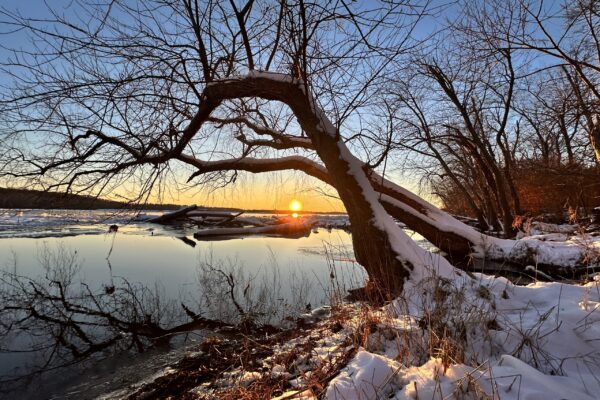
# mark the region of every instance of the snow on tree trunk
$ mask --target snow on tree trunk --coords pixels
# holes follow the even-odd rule
[[[372,283],[387,295],[398,295],[407,279],[412,278],[417,279],[425,274],[428,268],[437,268],[452,272],[453,268],[443,257],[420,248],[395,222],[381,204],[370,180],[363,168],[363,163],[351,154],[338,131],[324,113],[317,105],[303,81],[284,74],[251,71],[247,76],[212,83],[205,88],[206,101],[216,104],[223,100],[247,97],[259,97],[264,99],[280,101],[289,106],[304,131],[311,140],[317,154],[325,166],[330,182],[337,190],[349,216],[356,259],[366,270]]]
[[[316,105],[311,95],[307,93],[303,99],[309,103],[292,107],[301,124],[311,139],[319,157],[325,165],[333,185],[337,190],[349,216],[354,250],[357,261],[365,268],[374,287],[383,290],[385,294],[396,295],[400,293],[405,280],[412,277],[417,278],[423,275],[428,268],[436,267],[450,271],[454,268],[444,259],[421,248],[402,230],[385,210],[366,172],[363,168],[364,163],[352,155],[337,130],[322,111]]]
[[[246,76],[212,83],[206,87],[204,92],[207,112],[201,110],[206,116],[223,100],[255,97],[283,102],[292,110],[302,128],[311,141],[318,156],[323,163],[328,182],[337,190],[350,218],[354,249],[358,261],[366,270],[372,281],[391,294],[398,294],[407,278],[418,279],[434,267],[445,276],[454,270],[445,258],[422,249],[399,228],[388,211],[395,211],[395,215],[443,249],[457,255],[475,254],[476,256],[539,265],[573,265],[579,262],[582,252],[577,246],[562,246],[559,252],[553,245],[538,241],[519,241],[499,239],[484,235],[403,188],[378,176],[366,168],[364,163],[353,156],[345,144],[342,137],[325,114],[316,104],[303,82],[288,75],[253,71]]]
[[[442,250],[450,255],[450,258],[458,260],[468,256],[501,262],[508,262],[524,265],[535,265],[537,269],[552,273],[566,273],[570,268],[597,265],[598,259],[590,256],[590,249],[576,241],[558,242],[549,242],[533,239],[524,239],[518,240],[502,239],[483,234],[402,187],[373,173],[371,179],[377,191],[384,194],[381,198],[382,203],[390,214],[404,223],[410,228],[421,234]]]

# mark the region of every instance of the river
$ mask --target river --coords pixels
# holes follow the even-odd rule
[[[365,277],[363,269],[354,262],[350,235],[346,230],[315,228],[309,236],[293,239],[278,237],[254,236],[215,241],[196,241],[191,239],[195,228],[157,225],[145,221],[149,216],[160,215],[156,210],[139,213],[111,210],[82,211],[77,210],[0,210],[0,268],[7,273],[43,281],[49,275],[48,268],[71,260],[77,267],[73,277],[75,287],[84,283],[93,293],[126,283],[145,287],[159,295],[164,303],[184,303],[194,308],[214,287],[206,275],[206,267],[218,267],[235,276],[237,285],[245,287],[244,297],[256,297],[243,306],[254,309],[262,307],[261,321],[278,325],[285,317],[327,304],[335,297],[340,298],[348,289],[361,286]],[[137,379],[151,373],[173,354],[162,351],[152,357],[118,353],[101,362],[86,366],[82,375],[79,367],[38,379],[48,393],[58,390],[65,396],[65,386],[58,377],[71,376],[69,386],[78,387],[73,398],[81,398],[81,391],[93,393],[81,384],[84,375],[88,387],[102,381],[101,390],[115,389],[115,381],[110,376],[118,365],[120,370],[130,369],[127,379]],[[0,376],[9,377],[25,373],[33,365],[40,362],[35,353],[20,353],[6,349],[27,349],[29,341],[6,334],[0,355]],[[221,319],[235,318],[235,309],[226,306],[227,298],[213,300],[211,310],[204,309],[204,316]],[[346,216],[316,216],[338,225]],[[180,340],[174,348],[185,349],[186,342]],[[246,296],[249,287],[255,288],[253,294]],[[109,228],[114,225],[118,226],[116,232]]]

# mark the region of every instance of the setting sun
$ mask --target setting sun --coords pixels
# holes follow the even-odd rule
[[[301,210],[302,208],[302,203],[296,199],[295,199],[290,202],[289,207],[290,210],[296,212]]]

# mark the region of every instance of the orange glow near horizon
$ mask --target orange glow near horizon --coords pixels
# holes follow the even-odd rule
[[[295,199],[294,199],[290,202],[289,207],[290,211],[293,211],[295,214],[302,209],[302,204],[299,200]]]
[[[311,178],[295,179],[296,175],[290,174],[271,174],[247,176],[243,179],[238,179],[235,184],[215,190],[209,187],[205,189],[200,186],[181,189],[175,186],[167,187],[160,191],[160,196],[154,195],[147,201],[151,203],[174,204],[184,206],[194,204],[200,206],[232,208],[250,210],[286,210],[289,214],[300,213],[299,211],[316,212],[344,212],[345,208],[342,202],[334,197],[336,193],[332,188],[329,193],[321,189],[320,182]],[[120,201],[127,199],[134,198],[138,193],[139,188],[132,184],[125,185],[104,198]],[[418,193],[418,187],[401,179],[396,180],[404,186]],[[425,199],[439,206],[439,200],[425,195]],[[299,205],[299,209],[293,208],[296,200]]]

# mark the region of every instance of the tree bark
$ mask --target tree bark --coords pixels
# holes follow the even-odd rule
[[[303,82],[286,75],[252,73],[244,78],[227,80],[211,84],[205,89],[204,94],[210,103],[216,104],[223,100],[247,97],[260,97],[265,99],[281,101],[289,106],[303,129],[311,140],[318,156],[322,160],[332,185],[336,188],[349,216],[356,260],[366,269],[373,287],[380,289],[384,297],[396,296],[400,293],[404,283],[418,263],[421,267],[425,255],[418,247],[395,223],[379,202],[370,181],[358,160],[351,155],[338,131],[317,106],[308,89]]]
[[[391,215],[395,216],[454,257],[470,255],[501,261],[511,261],[553,267],[555,249],[536,241],[524,241],[504,240],[484,235],[403,188],[379,176],[351,154],[338,131],[316,105],[303,82],[287,75],[251,72],[248,76],[216,82],[206,87],[203,94],[206,105],[200,104],[199,111],[207,120],[212,109],[225,100],[255,97],[283,102],[291,109],[324,165],[320,165],[297,156],[289,158],[294,168],[301,170],[305,168],[311,173],[329,183],[337,190],[350,218],[354,249],[358,261],[366,270],[374,286],[381,288],[386,297],[399,294],[405,281],[411,277],[422,277],[428,269],[436,268],[449,274],[454,268],[444,259],[421,248],[397,226]],[[222,163],[229,164],[229,169],[243,169],[243,163],[250,170],[268,170],[270,164],[267,160],[252,162],[243,159],[207,162],[198,161],[199,172],[204,171],[222,169]],[[162,157],[178,158],[194,164],[193,158],[184,156],[181,152]],[[287,169],[284,163],[276,165],[280,169]],[[176,149],[184,149],[180,141]],[[281,160],[272,160],[276,164]]]

